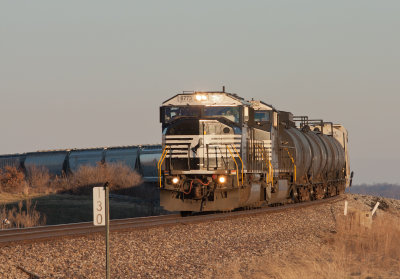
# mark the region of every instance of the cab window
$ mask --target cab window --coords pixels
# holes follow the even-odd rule
[[[240,111],[239,107],[228,107],[224,106],[226,107],[205,107],[204,110],[204,116],[209,117],[223,117],[233,122],[238,123],[240,119]]]
[[[267,111],[255,111],[254,116],[255,123],[256,122],[266,122],[270,121],[270,113]]]

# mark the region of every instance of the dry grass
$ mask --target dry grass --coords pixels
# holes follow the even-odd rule
[[[0,191],[2,192],[15,193],[21,192],[23,188],[27,186],[24,173],[19,170],[15,167],[10,166],[6,166],[4,170],[0,170]]]
[[[46,217],[41,215],[36,209],[36,205],[32,205],[31,200],[26,200],[24,205],[23,201],[18,202],[18,207],[13,207],[8,209],[7,207],[3,206],[0,210],[1,229],[14,228],[31,227],[38,226],[46,224]]]
[[[94,167],[90,166],[81,166],[76,173],[70,176],[58,177],[54,180],[53,188],[60,192],[69,192],[75,194],[91,194],[93,186],[100,186],[107,182],[109,182],[110,191],[115,191],[136,186],[142,183],[141,176],[136,172],[131,170],[128,166],[118,163],[116,164],[110,164],[104,165],[100,164]]]
[[[360,274],[360,276],[377,275],[381,275],[386,274],[387,278],[393,273],[398,279],[400,276],[400,222],[399,218],[389,214],[382,214],[375,218],[370,229],[361,225],[356,215],[351,215],[346,218],[344,216],[338,220],[337,229],[337,235],[335,236],[333,245],[335,254],[341,257],[344,262],[343,266],[348,274]]]
[[[18,194],[22,193],[26,196],[35,196],[39,194],[53,194],[66,192],[76,194],[91,194],[92,188],[103,184],[108,181],[110,186],[110,191],[117,191],[123,189],[134,187],[142,183],[141,176],[136,172],[132,170],[127,166],[119,163],[115,164],[100,164],[96,166],[83,166],[79,168],[77,172],[69,176],[58,176],[52,177],[47,169],[33,166],[27,170],[28,175],[26,178],[23,172],[13,167],[6,167],[4,171],[0,171],[0,192]]]
[[[357,278],[400,278],[400,219],[390,214],[382,214],[374,219],[373,223],[370,229],[360,224],[359,220],[356,215],[344,216],[337,220],[337,231],[333,235],[325,237],[326,245],[317,250],[304,252],[295,252],[280,258],[276,257],[271,257],[266,260],[256,259],[250,266],[255,267],[255,272],[249,277],[256,278],[291,279],[308,278],[328,279]]]
[[[31,166],[27,171],[28,173],[27,181],[29,186],[28,189],[24,188],[24,192],[27,196],[30,192],[37,193],[47,193],[45,194],[52,192],[51,189],[51,178],[49,172],[46,168],[42,167]]]

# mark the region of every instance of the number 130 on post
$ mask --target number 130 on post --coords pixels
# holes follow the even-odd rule
[[[105,224],[105,191],[104,187],[94,187],[93,190],[93,222],[95,226],[104,226]]]

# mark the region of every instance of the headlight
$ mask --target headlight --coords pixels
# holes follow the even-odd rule
[[[179,183],[179,178],[178,177],[174,177],[172,180],[172,183],[175,184]]]
[[[223,183],[222,184],[226,182],[226,177],[224,176],[220,176],[218,179],[219,183]]]
[[[207,96],[208,95],[204,95],[198,94],[196,96],[196,100],[199,101],[206,101],[208,99]]]

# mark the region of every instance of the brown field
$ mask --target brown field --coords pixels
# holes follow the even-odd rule
[[[313,247],[304,251],[297,249],[280,253],[275,255],[256,257],[250,259],[242,271],[243,265],[238,261],[234,261],[220,271],[217,278],[250,278],[291,279],[305,278],[310,279],[373,279],[377,278],[388,279],[400,279],[400,210],[386,212],[380,211],[378,215],[374,217],[370,227],[366,226],[361,217],[365,211],[357,209],[350,212],[348,216],[337,215],[335,230],[328,232],[321,236],[322,242],[317,248]]]
[[[388,215],[376,217],[370,230],[366,228],[358,223],[351,217],[338,219],[337,230],[333,236],[326,236],[326,245],[322,246],[320,250],[316,251],[310,251],[306,253],[297,252],[283,258],[272,258],[268,260],[268,264],[266,268],[266,278],[286,279],[305,278],[373,278],[400,278],[400,220],[394,216]]]

